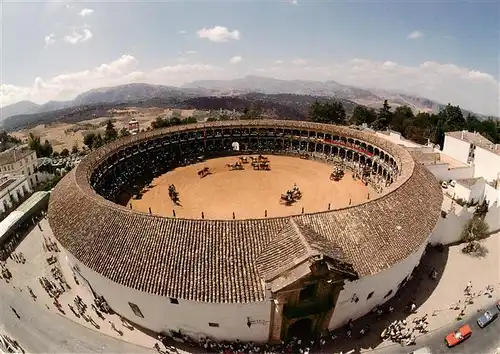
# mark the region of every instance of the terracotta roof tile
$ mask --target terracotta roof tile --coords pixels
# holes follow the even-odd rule
[[[67,250],[85,265],[111,280],[135,289],[155,294],[188,300],[219,303],[241,303],[265,300],[265,286],[258,268],[266,270],[283,264],[283,258],[298,257],[304,253],[303,242],[295,244],[297,237],[289,227],[295,225],[312,249],[345,259],[360,276],[373,275],[404,259],[416,251],[427,239],[439,217],[443,195],[439,184],[429,171],[415,163],[407,151],[381,138],[348,128],[303,122],[261,120],[238,122],[234,121],[169,128],[143,133],[114,142],[92,153],[58,183],[52,194],[49,206],[49,221],[55,236]],[[251,220],[192,220],[167,218],[141,213],[113,203],[98,195],[89,184],[91,173],[102,161],[115,151],[145,139],[154,139],[176,131],[230,126],[251,127],[283,127],[289,129],[313,129],[360,139],[369,142],[391,154],[400,166],[401,173],[396,181],[377,198],[360,205],[326,212],[293,216],[290,224],[290,218],[271,218]],[[276,264],[272,265],[274,252]]]

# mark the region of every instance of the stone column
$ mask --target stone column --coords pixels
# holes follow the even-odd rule
[[[286,300],[284,296],[279,296],[273,301],[272,312],[273,310],[269,342],[274,343],[279,343],[281,340],[281,335],[283,320],[283,310],[285,303],[286,305]]]

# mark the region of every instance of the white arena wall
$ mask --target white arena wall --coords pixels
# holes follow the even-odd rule
[[[398,286],[405,278],[408,280],[414,269],[419,263],[428,242],[424,242],[420,248],[414,253],[390,268],[380,273],[351,282],[346,282],[345,287],[339,295],[336,307],[328,327],[331,331],[347,323],[350,319],[354,320],[370,312],[375,306],[383,304],[394,296],[398,290]],[[354,296],[360,299],[357,303],[352,300]],[[368,300],[367,297],[373,291],[372,297]],[[389,296],[385,296],[392,290],[392,292]]]
[[[267,342],[269,335],[269,329],[271,313],[271,302],[267,301],[255,303],[241,304],[217,304],[197,302],[178,299],[179,304],[171,304],[169,298],[142,292],[114,282],[104,277],[85,266],[66,250],[65,251],[70,267],[77,265],[81,274],[91,285],[94,292],[103,296],[114,311],[127,319],[131,322],[148,329],[158,332],[173,330],[186,334],[195,339],[208,336],[214,339],[235,340],[259,342]],[[128,302],[136,304],[145,318],[137,317],[128,304]],[[210,327],[209,322],[218,324],[220,327]],[[252,323],[250,328],[246,325],[249,317]]]
[[[444,146],[442,152],[447,155],[463,163],[467,163],[470,147],[470,143],[452,137],[448,135],[445,135]]]
[[[196,339],[207,336],[216,339],[264,342],[268,341],[271,312],[271,300],[257,303],[241,304],[212,304],[178,299],[179,304],[171,304],[169,298],[138,291],[113,282],[90,269],[77,260],[72,254],[64,250],[69,267],[77,266],[85,281],[89,282],[94,292],[98,295],[102,295],[113,310],[133,323],[156,332],[180,331]],[[400,284],[411,275],[414,269],[419,263],[428,242],[424,242],[420,248],[410,256],[396,265],[380,273],[352,282],[347,282],[339,295],[336,307],[328,327],[331,330],[335,329],[370,312],[377,305],[381,305],[393,297],[396,293]],[[136,316],[127,302],[137,305],[145,318]],[[220,327],[210,327],[208,322],[217,323]],[[360,299],[357,303],[351,301],[354,295]],[[248,317],[252,323],[251,327],[247,327]],[[366,298],[373,291],[371,299]],[[391,294],[386,296],[391,290]]]
[[[446,245],[460,242],[463,229],[468,221],[472,218],[476,207],[466,208],[468,207],[462,207],[455,203],[453,208],[444,208],[447,213],[446,218],[440,218],[429,241],[429,243],[433,245],[440,244]],[[496,202],[490,202],[488,212],[485,217],[484,221],[488,224],[490,232],[496,232],[500,231],[500,203]]]

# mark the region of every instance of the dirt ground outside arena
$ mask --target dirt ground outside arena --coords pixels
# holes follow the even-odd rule
[[[365,186],[360,180],[354,180],[351,173],[346,173],[343,179],[337,182],[328,179],[334,167],[325,163],[292,157],[268,155],[271,167],[271,171],[254,171],[250,163],[244,165],[245,169],[232,171],[225,165],[237,162],[237,157],[228,157],[212,159],[199,163],[175,169],[153,180],[151,188],[145,190],[140,199],[132,198],[129,202],[135,210],[148,212],[150,207],[153,214],[172,217],[174,209],[177,218],[201,219],[202,211],[205,219],[232,219],[234,211],[236,219],[244,219],[263,218],[267,209],[267,218],[300,214],[303,207],[305,213],[310,213],[328,210],[328,203],[332,209],[344,207],[358,204],[376,196],[376,192],[370,187]],[[279,203],[281,194],[292,188],[295,182],[303,194],[302,198],[290,207]],[[173,183],[179,193],[180,205],[175,205],[168,196],[168,186]],[[209,167],[212,173],[201,179],[197,172],[205,167]]]

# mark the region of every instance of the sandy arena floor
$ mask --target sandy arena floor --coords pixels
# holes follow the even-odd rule
[[[141,199],[131,199],[132,208],[147,213],[150,206],[153,214],[172,217],[174,209],[178,218],[200,219],[203,211],[205,219],[231,219],[234,211],[236,219],[263,218],[267,208],[267,217],[287,216],[301,213],[302,207],[306,213],[326,211],[330,202],[332,209],[348,206],[351,198],[353,206],[368,199],[368,193],[373,199],[376,194],[371,187],[366,187],[360,180],[354,181],[351,174],[347,173],[341,181],[337,182],[329,180],[332,166],[320,162],[291,157],[268,155],[272,171],[255,171],[250,164],[245,164],[245,170],[232,171],[224,165],[236,162],[236,157],[229,157],[213,159],[201,163],[175,169],[153,180],[151,188],[145,191]],[[303,193],[302,199],[289,207],[279,203],[280,195],[292,187],[295,182]],[[179,193],[180,205],[175,205],[169,198],[167,187],[173,183]],[[196,173],[205,166],[210,167],[212,174],[201,179]]]

